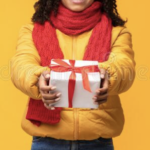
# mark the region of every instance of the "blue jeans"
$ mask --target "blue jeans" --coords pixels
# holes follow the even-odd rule
[[[103,138],[99,138],[95,140],[89,140],[91,141],[83,140],[72,141],[66,140],[60,140],[48,137],[39,137],[33,136],[32,145],[32,146],[31,150],[114,150],[113,142],[112,138],[107,139]]]

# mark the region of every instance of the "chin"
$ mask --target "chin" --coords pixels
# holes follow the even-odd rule
[[[81,6],[75,6],[68,8],[72,11],[79,12],[84,10],[85,8]]]
[[[72,11],[79,12],[84,10],[91,5],[94,1],[95,0],[80,0],[81,2],[82,3],[78,3],[76,2],[75,4],[75,0],[61,0],[62,4],[67,8]]]

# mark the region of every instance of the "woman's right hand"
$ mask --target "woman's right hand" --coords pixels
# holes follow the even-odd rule
[[[60,100],[61,93],[55,91],[56,87],[52,86],[53,85],[49,86],[50,75],[50,71],[44,71],[39,78],[38,84],[37,84],[39,88],[39,90],[41,94],[43,103],[44,103],[44,106],[48,109],[53,110],[56,108],[52,105]]]

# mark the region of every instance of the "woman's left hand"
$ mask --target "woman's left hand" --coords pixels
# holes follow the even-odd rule
[[[99,105],[106,102],[107,100],[108,95],[108,91],[109,79],[107,71],[105,69],[101,68],[100,70],[101,76],[101,83],[100,88],[96,90],[96,93],[94,97],[93,96],[94,103]]]

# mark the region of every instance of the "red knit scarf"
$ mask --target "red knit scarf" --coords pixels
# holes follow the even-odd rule
[[[54,26],[54,28],[47,20],[44,25],[40,25],[39,23],[34,23],[34,28],[32,34],[34,43],[36,47],[41,58],[41,66],[49,66],[50,64],[51,59],[62,59],[65,57],[64,56],[59,45],[59,42],[57,38],[56,31],[55,29],[59,29],[62,32],[68,35],[76,35],[90,30],[93,29],[92,34],[90,38],[84,54],[83,60],[96,60],[100,62],[106,61],[108,58],[110,51],[111,35],[112,27],[112,23],[111,19],[107,17],[106,13],[103,13],[99,10],[101,10],[102,4],[101,2],[95,1],[92,5],[81,12],[74,12],[70,10],[65,7],[60,3],[57,16],[55,17],[53,12],[50,16],[50,18]],[[49,110],[45,108],[43,103],[42,100],[37,100],[30,98],[29,105],[27,113],[26,118],[36,125],[40,125],[41,121],[42,123],[53,124],[58,123],[60,120],[61,116],[60,116],[62,108],[57,108],[54,110]]]

